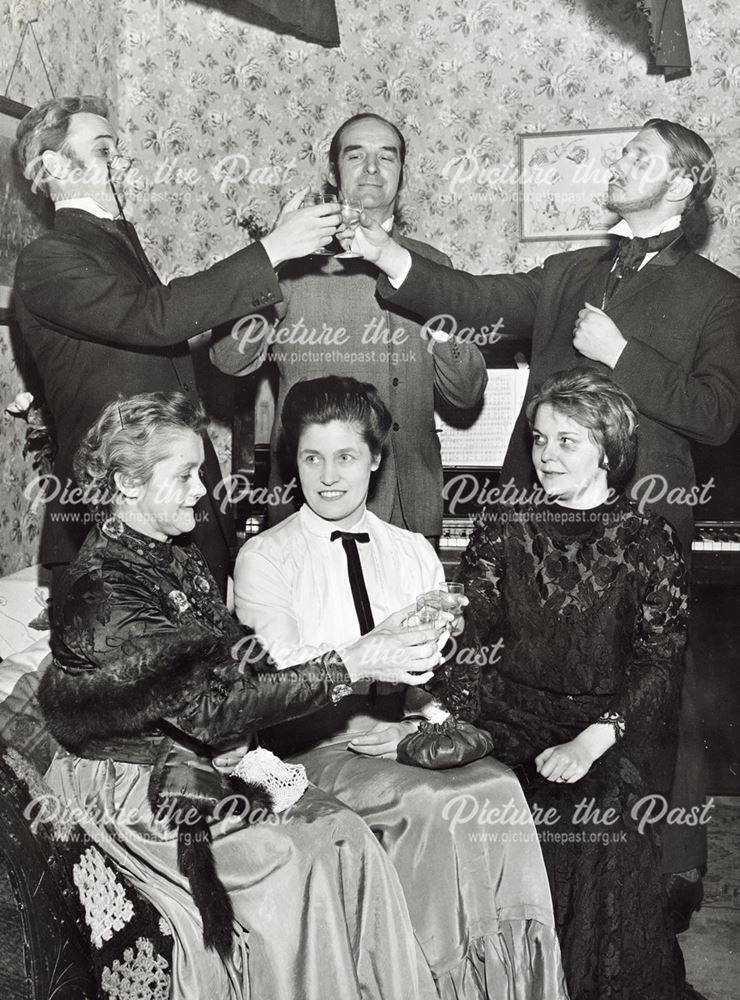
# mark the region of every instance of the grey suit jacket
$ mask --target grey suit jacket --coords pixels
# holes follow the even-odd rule
[[[287,390],[298,380],[328,374],[351,375],[375,383],[394,418],[388,449],[371,486],[370,509],[381,518],[429,536],[440,535],[442,518],[442,472],[439,441],[434,422],[435,397],[458,409],[472,409],[480,404],[486,381],[486,362],[477,347],[453,338],[445,342],[434,341],[411,314],[399,306],[384,307],[376,293],[377,268],[366,261],[311,257],[290,263],[279,271],[284,304],[253,316],[237,328],[215,333],[210,358],[221,371],[240,376],[256,371],[269,356],[277,365],[280,377],[276,419],[272,435],[271,487],[277,487],[293,474],[289,461],[281,461],[278,448],[280,432],[279,416]],[[399,241],[416,255],[448,273],[449,260],[432,246],[400,236]],[[296,507],[284,504],[268,507],[272,524],[291,514]],[[379,320],[388,332],[377,329]]]

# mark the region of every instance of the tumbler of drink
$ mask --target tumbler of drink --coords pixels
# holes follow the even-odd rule
[[[441,591],[430,591],[418,597],[416,601],[416,617],[420,623],[436,623],[443,609],[443,600]]]
[[[335,255],[344,258],[356,258],[362,256],[350,250],[353,235],[363,210],[363,205],[361,200],[347,197],[340,193],[339,207],[342,218],[341,238],[339,240],[343,247],[343,252]],[[346,236],[348,232],[352,235]]]
[[[309,192],[304,200],[304,204],[309,205],[315,205],[336,203],[337,199],[335,195],[319,190],[315,190]],[[326,247],[320,247],[312,252],[316,255],[334,256],[343,249],[335,235]],[[336,209],[339,210],[338,204]]]
[[[456,582],[448,582],[442,586],[440,591],[442,608],[447,611],[456,612],[461,606],[462,600],[465,591],[464,584]]]

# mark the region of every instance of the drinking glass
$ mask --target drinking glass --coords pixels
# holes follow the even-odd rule
[[[416,602],[416,617],[420,624],[437,622],[436,621],[443,609],[443,600],[441,591],[431,591],[417,597]]]
[[[363,205],[361,199],[346,197],[340,193],[340,211],[342,218],[344,228],[348,227],[354,229],[359,221],[363,209]],[[343,252],[336,254],[337,257],[346,258],[359,258],[361,255],[352,251],[349,248],[351,241]]]
[[[315,190],[308,193],[303,203],[307,205],[318,205],[322,204],[337,203],[336,195],[319,190]],[[313,251],[314,255],[334,256],[343,249],[340,244],[335,235],[326,247],[320,247]]]
[[[447,611],[455,612],[460,608],[461,600],[465,592],[464,584],[454,581],[443,584],[440,592],[442,604],[442,608]]]

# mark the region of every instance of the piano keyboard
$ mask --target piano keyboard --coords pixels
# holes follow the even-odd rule
[[[697,522],[695,529],[696,536],[692,544],[692,552],[740,552],[740,522]]]
[[[692,580],[697,584],[718,583],[740,583],[740,559],[735,554],[740,553],[740,522],[722,521],[696,522],[694,540],[692,544]],[[460,555],[467,545],[473,529],[473,517],[443,517],[443,527],[439,545],[441,561],[448,572],[454,568]]]

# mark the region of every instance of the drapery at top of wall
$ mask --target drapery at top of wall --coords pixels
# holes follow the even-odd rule
[[[637,0],[637,6],[646,16],[649,26],[650,50],[651,57],[657,69],[663,73],[666,81],[689,75],[691,71],[691,60],[682,0]]]
[[[335,0],[198,0],[199,4],[216,8],[230,15],[255,25],[267,28],[279,33],[288,33],[307,42],[314,42],[329,47],[334,47],[340,45],[340,39]]]

